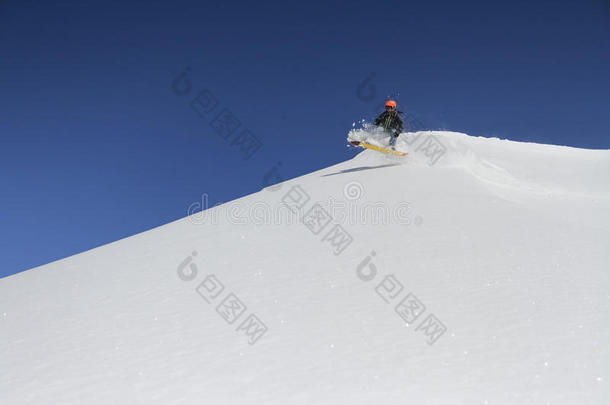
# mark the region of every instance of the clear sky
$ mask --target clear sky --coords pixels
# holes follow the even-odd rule
[[[598,0],[570,1],[425,1],[265,2],[215,1],[50,1],[4,0],[0,6],[0,277],[60,259],[187,216],[187,208],[207,194],[211,205],[261,190],[274,167],[284,180],[349,159],[357,152],[346,147],[345,137],[352,123],[363,118],[372,119],[379,112],[378,105],[389,95],[397,99],[402,110],[415,117],[428,129],[447,129],[475,135],[589,148],[610,148],[610,2]]]

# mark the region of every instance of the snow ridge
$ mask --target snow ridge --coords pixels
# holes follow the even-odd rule
[[[219,404],[401,404],[407,402],[433,404],[471,403],[516,404],[572,403],[607,404],[610,397],[610,272],[610,150],[597,151],[470,136],[456,132],[430,131],[400,134],[397,147],[409,153],[401,159],[367,150],[346,161],[205,211],[218,216],[215,221],[201,221],[198,214],[104,246],[0,280],[0,370],[0,402],[10,404],[206,403]],[[382,135],[354,129],[349,137],[384,143]],[[260,208],[290,215],[290,221],[272,221],[260,216]],[[372,208],[387,221],[364,221],[359,214]],[[429,321],[432,315],[445,326],[431,337]],[[336,244],[339,230],[350,237]]]

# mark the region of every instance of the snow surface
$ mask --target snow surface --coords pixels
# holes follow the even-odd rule
[[[610,396],[610,152],[482,138],[448,132],[402,133],[397,147],[410,153],[402,159],[367,150],[349,160],[135,236],[0,280],[0,403],[5,404],[202,404],[609,404]],[[349,136],[358,139],[369,135],[355,129]]]

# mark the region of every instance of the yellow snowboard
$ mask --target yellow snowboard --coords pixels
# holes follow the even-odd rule
[[[381,147],[363,142],[359,141],[349,141],[352,145],[374,150],[385,153],[390,154],[397,156],[403,156],[407,155],[407,153]]]

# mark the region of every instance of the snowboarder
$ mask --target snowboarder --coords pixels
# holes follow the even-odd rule
[[[389,144],[392,150],[395,150],[395,145],[398,135],[402,132],[403,128],[403,121],[397,108],[397,103],[393,100],[388,100],[385,105],[385,111],[379,115],[379,116],[375,121],[375,125],[383,127],[386,132],[390,133],[390,139]]]

